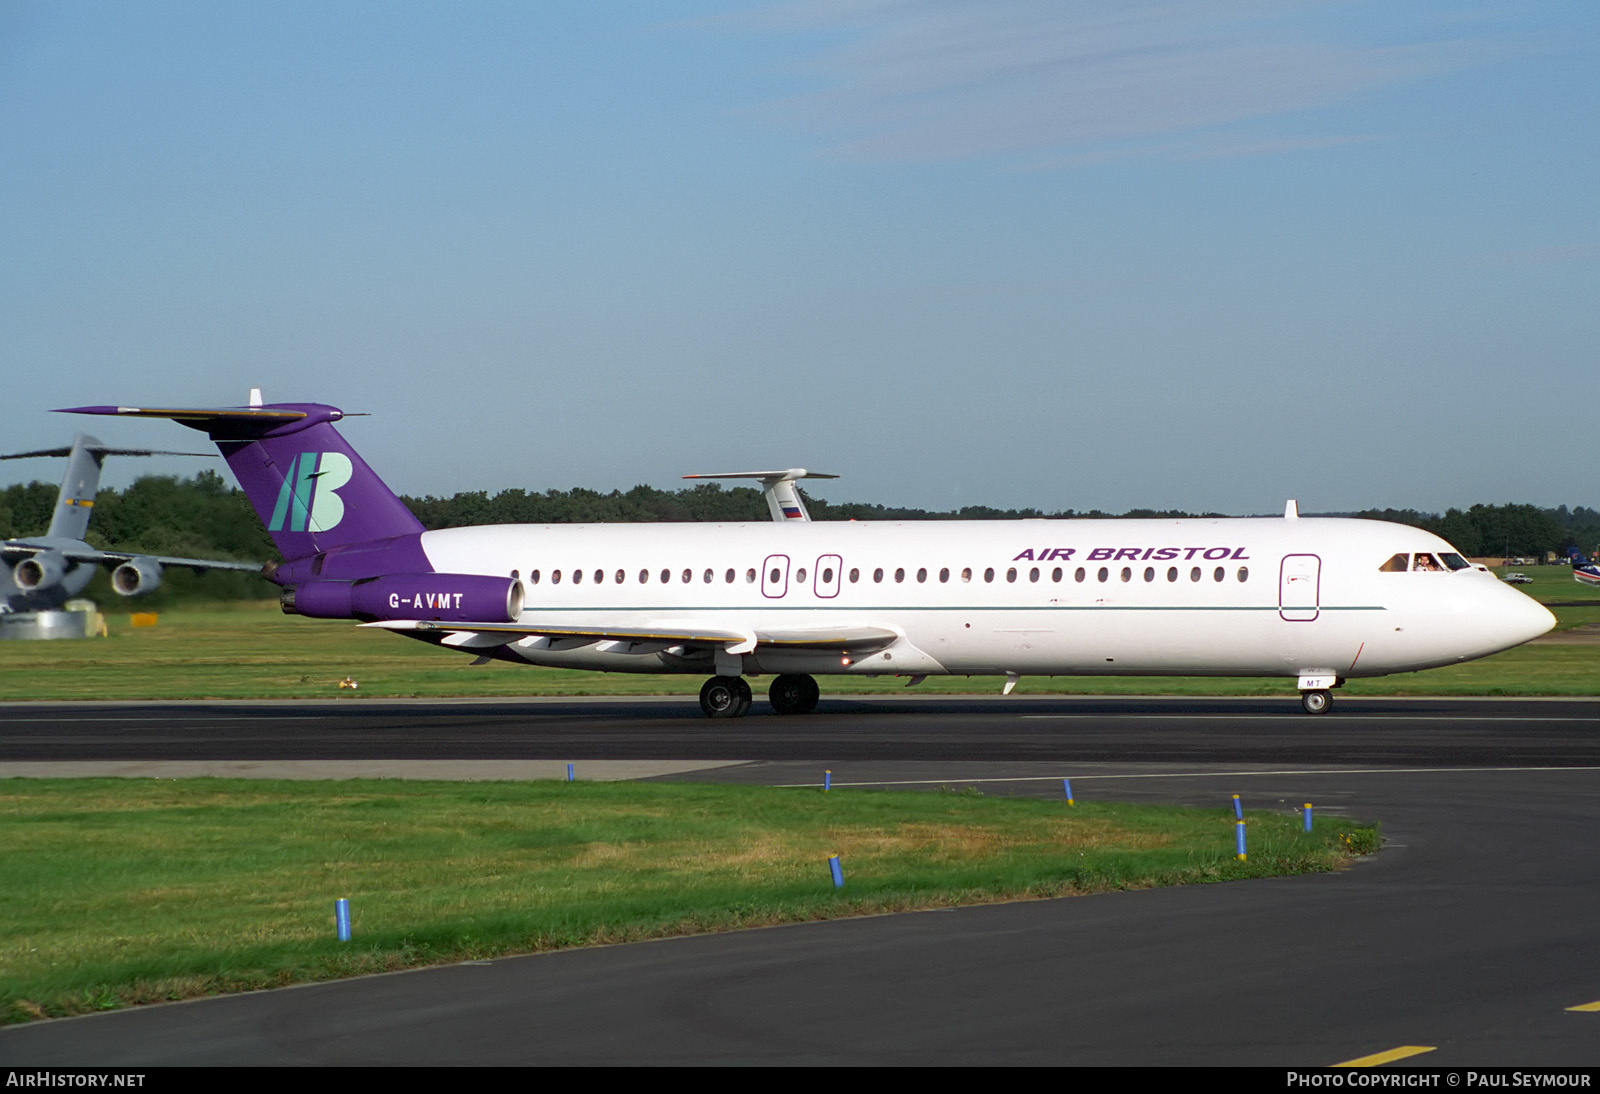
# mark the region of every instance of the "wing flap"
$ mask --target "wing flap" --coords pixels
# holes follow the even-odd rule
[[[885,628],[859,625],[817,629],[761,629],[756,632],[757,645],[789,649],[811,649],[854,652],[879,649],[892,644],[899,638],[898,632]]]
[[[508,643],[522,637],[584,638],[596,641],[607,640],[630,641],[667,641],[698,645],[735,645],[753,639],[749,632],[671,625],[652,627],[591,627],[518,623],[445,623],[416,620],[382,620],[361,624],[361,626],[400,631],[439,632],[467,632],[484,635],[503,635]]]
[[[761,628],[753,631],[734,628],[704,627],[664,621],[657,625],[637,626],[579,626],[527,623],[446,623],[416,620],[381,620],[360,625],[397,631],[432,632],[502,638],[501,643],[481,642],[485,645],[509,643],[525,637],[603,641],[663,641],[696,646],[721,647],[732,653],[747,653],[763,646],[793,650],[854,651],[877,649],[893,644],[899,637],[898,633],[883,627],[849,626],[813,629]],[[447,640],[451,645],[480,645],[476,638]]]

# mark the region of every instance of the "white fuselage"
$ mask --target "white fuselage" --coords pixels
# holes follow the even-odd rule
[[[1444,540],[1411,527],[1364,520],[1312,518],[1176,519],[488,526],[424,532],[421,543],[436,572],[518,577],[526,594],[521,621],[574,627],[879,628],[899,636],[887,646],[857,655],[762,646],[740,656],[738,672],[836,674],[1136,674],[1354,677],[1379,675],[1466,661],[1520,644],[1549,630],[1555,620],[1544,607],[1477,568],[1383,571],[1387,559],[1415,553],[1460,561]],[[637,672],[706,672],[709,655],[672,642],[528,637],[497,647],[495,654],[543,665]]]

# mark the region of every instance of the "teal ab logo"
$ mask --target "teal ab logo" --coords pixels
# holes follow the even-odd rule
[[[327,532],[339,524],[344,514],[344,503],[335,492],[351,480],[354,468],[348,456],[337,452],[302,452],[292,461],[279,493],[268,527],[269,532]]]

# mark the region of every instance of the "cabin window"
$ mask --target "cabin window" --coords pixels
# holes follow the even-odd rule
[[[857,583],[859,579],[860,573],[858,568],[853,568],[849,571],[848,580],[852,583]]]
[[[1248,581],[1249,571],[1247,567],[1239,567],[1237,574],[1237,578],[1240,583]]]
[[[755,568],[748,568],[746,574],[746,579],[747,583],[754,583],[757,576],[757,572]]]
[[[903,568],[896,568],[894,575],[894,579],[896,583],[900,583],[904,582],[905,572]]]
[[[648,583],[649,577],[649,573],[648,569],[641,569],[639,576],[639,582],[642,584]]]
[[[1177,582],[1179,574],[1177,567],[1169,567],[1167,574],[1168,583]]]
[[[1029,578],[1030,582],[1037,582],[1040,578],[1041,571],[1036,567],[1030,569]]]
[[[781,568],[774,567],[770,572],[769,577],[769,584],[776,586],[781,583]]]
[[[984,572],[984,582],[993,582],[995,574],[994,568],[986,568]]]
[[[1190,578],[1192,582],[1199,582],[1202,578],[1202,570],[1198,567],[1193,567],[1191,570]]]
[[[1081,583],[1085,581],[1086,577],[1086,570],[1080,567],[1075,570],[1074,578],[1076,582]]]
[[[963,582],[971,582],[973,570],[969,567],[965,567],[961,573],[961,578]]]
[[[725,583],[731,584],[735,581],[736,575],[736,571],[732,568],[728,568],[725,573]]]
[[[834,577],[834,572],[831,567],[825,567],[822,574],[822,583],[825,585],[832,585]]]
[[[1052,581],[1059,584],[1063,579],[1063,568],[1057,567],[1052,570]]]
[[[1214,580],[1217,582],[1222,582],[1225,577],[1225,568],[1218,566],[1214,572]]]
[[[1408,568],[1409,555],[1404,553],[1394,555],[1379,567],[1380,572],[1405,572]]]
[[[551,579],[553,584],[560,584],[563,575],[559,569],[552,572]]]
[[[1109,570],[1105,566],[1098,569],[1098,580],[1103,583],[1109,580]]]
[[[941,568],[939,575],[939,581],[942,583],[948,583],[950,572],[948,568]]]
[[[625,583],[625,572],[620,569],[616,571],[614,579],[616,584],[621,584]]]
[[[1132,570],[1128,567],[1123,567],[1120,574],[1121,580],[1125,583],[1131,581],[1132,575]]]
[[[1009,582],[1015,582],[1017,578],[1017,569],[1013,567],[1008,569],[1006,575],[1006,580]]]
[[[797,569],[796,574],[796,580],[800,583],[804,583],[807,576],[807,572],[806,568],[802,567]]]
[[[692,580],[692,571],[686,567],[682,572],[682,579],[683,583],[690,583]]]
[[[671,577],[670,569],[662,569],[660,576],[660,581],[664,584],[670,583]]]
[[[1144,572],[1144,579],[1146,583],[1153,582],[1155,577],[1155,567],[1147,567]]]
[[[583,571],[579,570],[574,570],[572,576],[572,581],[576,584],[581,583],[583,579]]]
[[[927,572],[926,568],[918,568],[916,576],[917,583],[925,583],[927,576]]]
[[[529,578],[529,583],[535,585],[539,583],[540,579],[540,571],[536,569],[530,571]]]
[[[873,581],[876,583],[881,583],[884,576],[884,572],[882,568],[875,568],[873,575]]]

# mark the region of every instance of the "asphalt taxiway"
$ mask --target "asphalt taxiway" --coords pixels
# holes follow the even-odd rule
[[[0,776],[45,764],[56,774],[120,765],[131,775],[179,761],[227,774],[266,764],[307,776],[340,777],[333,765],[359,763],[362,771],[449,777],[450,765],[574,763],[579,777],[649,777],[805,784],[831,769],[835,787],[973,785],[987,792],[1055,796],[1070,776],[1076,797],[1223,805],[1236,792],[1253,808],[1299,808],[1382,821],[1384,851],[1339,874],[1104,895],[822,923],[517,958],[0,1029],[0,1064],[51,1065],[457,1063],[1025,1063],[1326,1065],[1406,1044],[1432,1050],[1410,1060],[1435,1066],[1600,1064],[1600,1013],[1566,1009],[1600,1000],[1600,946],[1592,927],[1600,896],[1600,704],[1590,700],[1343,700],[1331,715],[1309,719],[1289,700],[956,699],[828,701],[814,716],[707,723],[684,700],[295,704],[12,705],[0,709]]]

